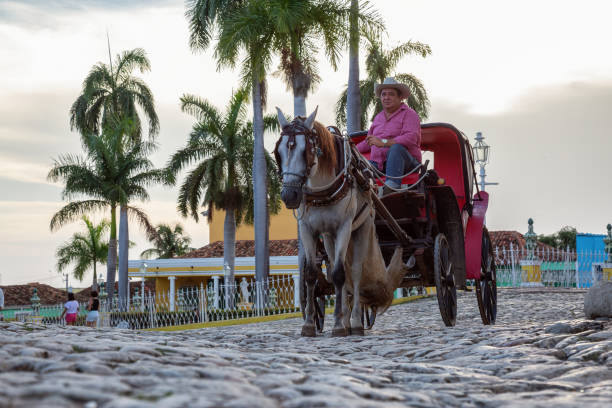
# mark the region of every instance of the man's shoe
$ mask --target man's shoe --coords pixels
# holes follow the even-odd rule
[[[391,188],[385,184],[383,187],[382,192],[382,196],[385,196],[394,193],[395,191]]]

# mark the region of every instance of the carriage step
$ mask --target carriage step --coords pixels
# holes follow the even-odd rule
[[[385,204],[395,202],[395,201],[414,200],[424,199],[424,193],[416,191],[410,190],[403,190],[391,193],[383,196],[381,199]]]

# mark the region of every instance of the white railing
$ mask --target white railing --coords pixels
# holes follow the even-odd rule
[[[173,294],[169,291],[148,292],[143,296],[137,293],[122,306],[117,300],[101,299],[99,326],[141,329],[230,320],[258,316],[267,316],[292,313],[300,311],[299,279],[297,275],[270,276],[265,282],[256,282],[253,277],[244,278],[232,284],[225,284],[217,280],[210,280],[207,286],[178,287]],[[577,251],[539,248],[532,252],[512,246],[504,248],[499,247],[494,250],[498,287],[532,287],[587,288],[601,280],[612,280],[612,263],[603,251]],[[60,319],[63,304],[39,307],[38,313],[33,313],[31,306],[11,307],[1,311],[5,319],[29,321],[38,316],[35,320],[45,324],[65,324],[64,319]],[[396,298],[417,294],[414,289],[400,289],[396,290]],[[76,325],[85,325],[85,305],[81,305]],[[328,294],[325,298],[325,307],[333,307],[336,297]]]
[[[499,247],[494,249],[498,287],[518,287],[535,286],[569,288],[589,288],[599,280],[612,280],[612,262],[608,262],[608,255],[603,251],[578,251],[549,248],[538,248],[530,252],[524,248],[518,248],[511,245],[505,248]]]
[[[143,297],[138,293],[127,301],[125,305],[120,305],[116,297],[112,300],[101,298],[98,327],[118,327],[136,329],[143,329],[232,320],[244,318],[287,314],[300,312],[299,276],[272,276],[264,282],[257,282],[252,278],[245,278],[233,284],[216,283],[212,281],[206,286],[179,287],[173,295],[168,291],[147,292]],[[4,314],[7,319],[14,319],[19,315],[21,321],[34,320],[43,324],[65,324],[65,320],[60,318],[63,308],[63,304],[48,306],[40,306],[37,314],[28,306],[24,306],[10,315]],[[418,294],[414,287],[412,290],[399,288],[395,296],[399,298]],[[85,325],[86,310],[84,305],[80,305],[76,325]],[[335,295],[324,295],[324,305],[327,309],[335,305]],[[418,293],[425,293],[422,287]]]

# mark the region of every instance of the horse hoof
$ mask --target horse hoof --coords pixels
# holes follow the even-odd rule
[[[351,335],[363,336],[365,335],[364,328],[362,327],[354,327],[356,328],[351,328],[350,331]]]
[[[301,336],[304,337],[316,337],[316,327],[313,325],[304,325],[302,328],[301,332]]]
[[[344,337],[348,335],[349,334],[347,329],[345,328],[334,328],[332,331],[332,337]]]

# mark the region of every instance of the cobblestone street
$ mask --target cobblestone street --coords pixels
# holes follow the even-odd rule
[[[435,297],[392,307],[364,337],[331,338],[329,315],[324,336],[313,338],[300,338],[301,319],[293,319],[266,323],[176,332],[136,332],[128,330],[25,326],[14,323],[0,323],[0,407],[266,407],[441,407],[456,406],[497,407],[502,406],[609,407],[612,402],[612,321],[602,319],[595,321],[583,320],[583,292],[503,290],[499,292],[499,308],[497,324],[491,327],[482,326],[474,293],[462,293],[459,298],[457,327],[444,328]]]

